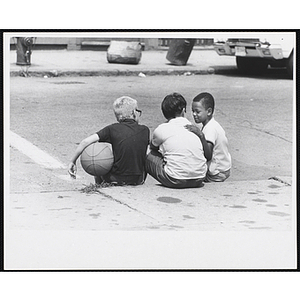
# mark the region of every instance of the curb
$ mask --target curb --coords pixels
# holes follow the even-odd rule
[[[85,70],[61,71],[56,72],[44,70],[45,71],[29,71],[26,73],[23,71],[10,71],[10,77],[20,77],[18,76],[29,77],[69,77],[76,76],[80,77],[95,76],[140,76],[142,77],[147,76],[164,75],[162,76],[171,75],[182,75],[186,76],[199,75],[227,74],[233,74],[237,72],[237,68],[233,67],[231,68],[221,69],[217,69],[211,68],[200,70],[194,70],[186,69],[176,70],[172,69],[166,70],[139,70],[135,71],[125,70],[101,70],[97,71]]]

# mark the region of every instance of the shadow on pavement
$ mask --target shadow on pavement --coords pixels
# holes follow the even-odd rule
[[[228,76],[233,77],[239,77],[261,79],[268,79],[266,80],[273,79],[283,79],[292,80],[287,73],[286,69],[284,68],[268,68],[265,73],[259,74],[242,74],[236,67],[220,66],[210,66],[215,69],[215,74]]]

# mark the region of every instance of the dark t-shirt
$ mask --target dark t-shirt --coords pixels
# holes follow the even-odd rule
[[[147,147],[149,143],[150,133],[149,128],[144,125],[139,125],[134,119],[127,119],[121,122],[109,125],[97,132],[99,138],[99,142],[104,142],[111,143],[114,156],[114,163],[111,172],[113,174],[125,176],[139,176],[143,175],[146,156]]]

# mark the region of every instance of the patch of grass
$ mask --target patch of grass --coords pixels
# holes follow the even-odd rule
[[[91,184],[85,187],[79,190],[83,193],[91,194],[94,193],[98,193],[100,192],[99,189],[113,186],[117,186],[116,185],[115,183],[111,183],[103,182],[99,184]]]

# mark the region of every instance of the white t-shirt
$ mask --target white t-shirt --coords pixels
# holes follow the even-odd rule
[[[213,118],[203,127],[202,130],[205,136],[206,140],[210,142],[214,145],[213,149],[212,158],[208,163],[208,170],[209,174],[214,175],[218,174],[220,172],[225,172],[231,168],[231,156],[228,150],[228,141],[224,130],[218,122]]]
[[[205,160],[202,144],[198,136],[184,128],[184,125],[191,124],[185,117],[179,117],[172,119],[168,122],[160,125],[154,130],[153,135],[152,144],[159,148],[160,153],[162,154],[166,163],[164,167],[167,174],[176,179],[189,179],[204,178],[207,171],[206,158]]]

